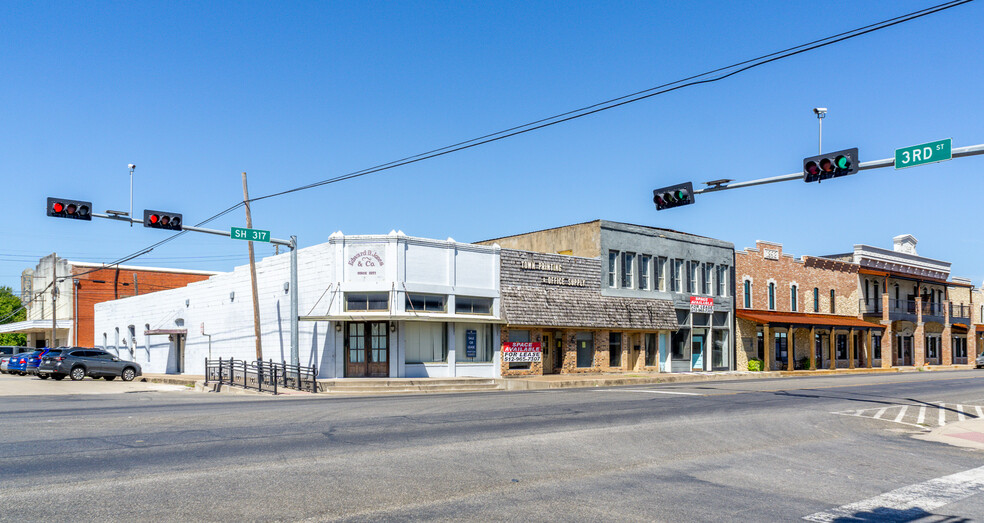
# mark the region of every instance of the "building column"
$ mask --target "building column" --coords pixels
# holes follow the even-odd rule
[[[848,336],[848,351],[849,369],[854,369],[856,365],[855,364],[855,328],[850,328]]]
[[[967,355],[969,364],[975,364],[977,353],[977,342],[978,336],[976,331],[976,327],[971,320],[968,326],[967,341]]]
[[[836,369],[836,333],[834,328],[829,329],[829,367],[832,371]]]
[[[794,360],[795,362],[795,329],[791,324],[787,331],[787,364],[786,371],[792,371],[795,369]]]
[[[816,355],[816,330],[815,325],[811,325],[810,333],[809,354],[809,369],[813,370],[817,368]]]
[[[868,369],[872,369],[873,347],[872,329],[867,329],[865,344],[866,366]]]
[[[764,371],[772,371],[773,353],[773,348],[774,340],[772,339],[770,327],[768,323],[763,324],[763,329],[764,365]]]
[[[919,367],[925,365],[926,359],[925,332],[922,311],[921,284],[916,288],[915,304],[917,320],[913,335],[913,365]]]

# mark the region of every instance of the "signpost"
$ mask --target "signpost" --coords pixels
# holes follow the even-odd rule
[[[230,237],[233,239],[237,239],[251,241],[257,241],[270,242],[270,231],[265,230],[251,229],[245,228],[233,227],[231,228]]]
[[[952,159],[952,139],[946,139],[902,148],[895,151],[895,158],[894,165],[895,169],[899,169],[944,161]]]

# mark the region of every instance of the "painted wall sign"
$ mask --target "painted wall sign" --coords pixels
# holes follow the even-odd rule
[[[690,306],[691,312],[698,313],[712,313],[713,311],[714,302],[712,297],[702,297],[692,296],[690,299]]]
[[[772,249],[767,248],[763,249],[763,259],[774,260],[779,260],[779,249]]]
[[[503,342],[502,353],[503,362],[511,363],[514,362],[518,363],[525,362],[541,362],[541,342]]]
[[[382,277],[382,268],[385,264],[382,253],[373,249],[364,249],[348,257],[347,264],[355,270],[354,276],[364,279],[377,279]]]
[[[477,351],[477,331],[470,329],[466,331],[466,358],[475,358]]]

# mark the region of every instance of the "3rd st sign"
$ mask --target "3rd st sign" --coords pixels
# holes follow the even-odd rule
[[[898,149],[895,152],[895,169],[899,169],[932,163],[949,160],[952,158],[952,139],[941,140]]]

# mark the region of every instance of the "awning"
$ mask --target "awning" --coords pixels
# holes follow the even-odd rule
[[[984,332],[984,325],[977,325],[976,327],[976,331],[979,332]]]
[[[50,333],[52,325],[52,320],[49,319],[45,320],[29,320],[4,324],[0,325],[0,333]],[[56,330],[69,330],[73,322],[69,319],[62,320],[56,320]]]
[[[173,335],[178,334],[183,335],[187,335],[187,329],[151,329],[144,332],[145,335]]]
[[[869,328],[884,329],[882,325],[872,323],[853,317],[822,314],[808,314],[750,310],[736,310],[736,317],[762,324],[786,324],[825,327]]]
[[[953,323],[951,326],[951,332],[958,334],[965,334],[969,331],[966,325],[959,323]]]

